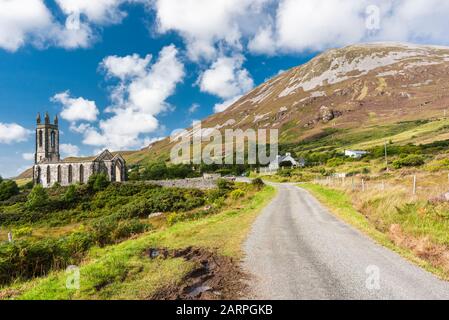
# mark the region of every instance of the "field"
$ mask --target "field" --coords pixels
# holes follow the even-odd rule
[[[12,270],[3,274],[0,297],[6,299],[168,299],[183,295],[187,298],[202,296],[212,298],[233,298],[233,292],[244,292],[238,262],[241,256],[241,244],[258,212],[274,196],[274,189],[258,185],[223,182],[219,184],[220,188],[206,192],[188,189],[168,189],[137,183],[122,185],[110,185],[94,193],[87,190],[88,186],[79,186],[77,191],[84,200],[74,203],[71,211],[58,211],[53,208],[46,214],[35,216],[28,212],[25,218],[8,220],[16,210],[29,210],[22,207],[28,203],[3,204],[1,218],[9,222],[2,224],[4,238],[6,230],[13,230],[14,240],[12,244],[5,243],[0,245],[1,269],[5,271]],[[220,268],[207,267],[217,294],[212,297],[210,292],[196,292],[193,296],[188,287],[201,278],[192,277],[192,272],[203,269],[202,260],[217,261]],[[67,268],[76,264],[76,270],[79,274],[79,289],[70,290],[66,285],[68,280]],[[49,197],[56,199],[68,190],[51,190]],[[162,212],[153,217],[149,215],[156,212]]]

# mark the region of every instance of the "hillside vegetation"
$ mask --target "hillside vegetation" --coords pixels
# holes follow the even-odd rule
[[[194,189],[163,188],[143,182],[111,185],[103,175],[91,177],[88,184],[65,188],[58,186],[46,190],[39,186],[23,190],[0,203],[0,289],[0,298],[14,298],[23,294],[28,297],[52,299],[59,298],[59,294],[77,296],[80,291],[70,292],[63,284],[59,289],[54,287],[54,274],[64,275],[64,270],[71,265],[84,265],[93,262],[95,274],[87,272],[92,291],[82,293],[84,298],[95,298],[103,294],[103,290],[118,296],[120,291],[96,287],[95,283],[106,281],[108,286],[113,284],[104,278],[111,277],[117,281],[118,274],[127,274],[134,268],[133,261],[142,259],[143,251],[155,244],[155,240],[164,235],[168,239],[157,244],[159,248],[172,247],[185,248],[192,246],[210,249],[211,254],[218,255],[239,256],[241,243],[252,220],[246,220],[245,213],[252,219],[260,206],[272,195],[272,189],[264,189],[263,184],[237,184],[225,180],[219,181],[217,189],[206,191]],[[146,269],[141,270],[142,281],[151,281],[152,287],[146,288],[148,294],[164,285],[176,282],[182,283],[183,278],[193,266],[174,258],[161,261],[141,261]],[[124,269],[122,265],[111,265],[107,270],[93,261],[103,255],[107,261],[116,262],[113,257],[124,260],[130,266]],[[47,283],[38,296],[28,296],[29,288],[42,283]],[[230,220],[240,221],[242,228],[238,230],[231,227],[226,231],[222,229]],[[187,224],[183,236],[177,233],[178,225]],[[130,291],[125,298],[134,299],[143,297],[133,296]],[[217,242],[216,236],[224,237],[226,232],[229,237]],[[6,242],[9,231],[13,238],[12,242]],[[162,267],[162,275],[153,273]],[[233,208],[239,208],[238,218]],[[103,298],[113,298],[104,293]],[[208,230],[202,230],[205,223]],[[204,239],[197,233],[204,233]]]

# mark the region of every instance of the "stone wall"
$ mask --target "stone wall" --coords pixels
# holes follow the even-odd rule
[[[199,178],[189,178],[191,179],[173,180],[155,180],[145,181],[145,183],[157,185],[164,187],[190,188],[202,189],[205,190],[217,188],[217,182],[218,178],[211,179]]]

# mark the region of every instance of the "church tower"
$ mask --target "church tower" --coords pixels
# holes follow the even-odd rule
[[[45,116],[43,124],[39,113],[36,120],[37,124],[36,133],[36,145],[35,162],[36,164],[45,162],[46,163],[55,163],[60,161],[59,144],[59,133],[58,118],[56,114],[53,123],[50,123],[50,118],[47,112]]]

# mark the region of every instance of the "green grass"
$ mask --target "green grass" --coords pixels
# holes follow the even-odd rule
[[[71,299],[144,299],[149,297],[159,289],[167,286],[179,284],[182,278],[195,266],[181,259],[151,260],[144,255],[145,250],[152,247],[161,247],[174,249],[192,246],[206,248],[214,251],[218,254],[240,259],[243,255],[241,246],[260,210],[269,203],[276,193],[274,188],[266,186],[263,190],[244,202],[222,213],[194,221],[181,222],[163,230],[149,233],[138,238],[126,241],[120,244],[103,248],[92,248],[80,267],[80,290],[68,290],[65,285],[67,276],[63,271],[50,273],[47,277],[13,285],[0,292],[0,297],[7,291],[15,291],[20,293],[14,295],[14,299],[41,299],[48,300]]]
[[[368,219],[355,209],[349,196],[345,192],[310,183],[304,183],[299,186],[307,190],[313,195],[334,214],[343,221],[353,226],[374,240],[381,245],[399,254],[410,261],[444,279],[448,279],[447,273],[445,273],[443,269],[432,265],[428,262],[415,256],[410,250],[395,245],[390,239],[387,234],[377,229]]]

